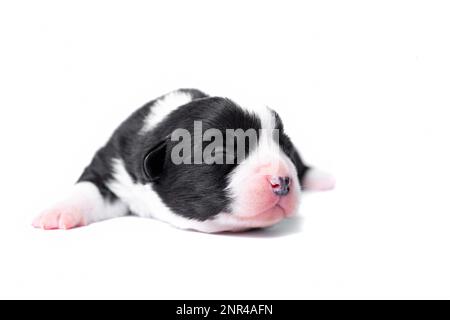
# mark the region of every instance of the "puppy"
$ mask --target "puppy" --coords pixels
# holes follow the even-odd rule
[[[209,96],[196,89],[179,89],[153,100],[137,110],[117,128],[108,142],[96,152],[91,162],[84,170],[68,197],[42,213],[32,222],[35,227],[45,229],[71,229],[102,220],[133,214],[143,217],[153,217],[179,228],[196,230],[204,232],[241,231],[246,229],[268,227],[296,213],[302,189],[323,190],[334,188],[333,178],[305,165],[296,149],[284,130],[282,121],[276,112],[266,107],[242,106],[226,98]]]

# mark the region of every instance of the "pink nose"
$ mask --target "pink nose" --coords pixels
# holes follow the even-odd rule
[[[288,194],[290,189],[289,187],[290,183],[290,178],[287,176],[283,177],[277,176],[272,176],[269,181],[271,185],[272,189],[272,190],[276,195],[280,196],[284,196]]]

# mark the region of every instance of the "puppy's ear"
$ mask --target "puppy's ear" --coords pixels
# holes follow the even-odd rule
[[[159,143],[149,150],[144,158],[143,164],[143,168],[145,175],[149,181],[153,182],[159,179],[163,171],[166,158],[167,142],[167,138]]]

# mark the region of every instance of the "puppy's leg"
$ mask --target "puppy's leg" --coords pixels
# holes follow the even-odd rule
[[[318,191],[324,191],[333,189],[335,186],[335,180],[333,176],[329,174],[316,169],[309,166],[305,165],[300,155],[288,137],[284,137],[283,141],[286,147],[290,151],[288,154],[295,166],[297,170],[299,180],[303,190]]]
[[[101,194],[98,188],[93,182],[83,181],[77,183],[67,198],[57,204],[49,209],[41,213],[33,222],[33,226],[37,228],[48,229],[69,229],[89,224],[93,222],[126,215],[128,212],[128,208],[123,202],[118,199],[110,200],[104,198]]]
[[[333,189],[335,186],[335,180],[332,175],[317,169],[312,168],[307,170],[303,178],[302,185],[306,190],[315,191],[325,191]]]

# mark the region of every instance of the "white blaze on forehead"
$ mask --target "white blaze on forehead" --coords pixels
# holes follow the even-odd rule
[[[260,120],[261,124],[261,128],[263,132],[270,133],[275,127],[276,123],[274,114],[270,108],[263,104],[258,102],[253,103],[249,103],[244,105],[240,105],[241,108],[251,114],[256,116]],[[263,138],[268,138],[265,134]]]
[[[144,133],[154,128],[166,117],[173,111],[177,109],[178,107],[188,103],[193,100],[192,96],[187,92],[178,91],[174,91],[167,94],[157,100],[150,108],[150,112],[144,120],[144,124],[141,132]]]
[[[264,157],[269,156],[277,156],[280,151],[279,145],[277,140],[278,138],[278,133],[276,129],[275,130],[276,122],[275,116],[270,108],[259,103],[243,106],[242,108],[251,114],[255,115],[259,119],[261,123],[261,128],[259,131],[259,138],[258,145],[257,149],[253,151],[254,156]]]
[[[258,114],[260,118],[261,122],[260,140],[258,145],[260,149],[266,149],[265,151],[271,152],[271,153],[275,152],[279,152],[279,147],[278,142],[274,139],[278,137],[275,130],[275,117],[272,111],[268,107],[264,107],[266,108],[260,109]]]

